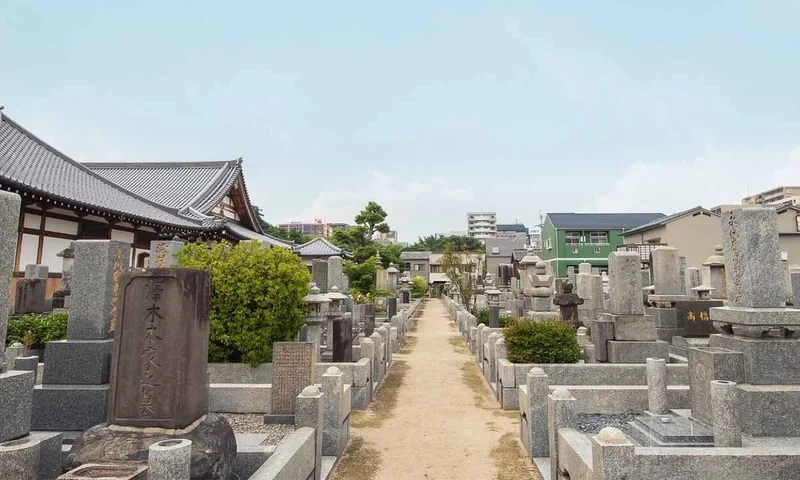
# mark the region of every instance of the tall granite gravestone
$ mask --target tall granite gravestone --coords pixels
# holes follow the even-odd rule
[[[353,323],[352,318],[352,313],[349,312],[344,314],[333,322],[333,354],[332,358],[334,362],[352,362]]]
[[[660,340],[672,343],[672,337],[683,335],[683,325],[678,325],[677,313],[675,308],[676,302],[688,301],[688,296],[682,293],[685,289],[685,279],[681,277],[681,258],[676,248],[661,246],[651,251],[651,266],[653,273],[653,294],[648,296],[648,303],[653,306],[647,308],[647,314],[655,319],[656,336]]]
[[[315,384],[315,359],[313,350],[314,346],[311,342],[275,342],[273,346],[273,370],[271,412],[265,416],[265,424],[294,424],[295,398],[302,392],[305,387]]]
[[[24,278],[17,281],[15,292],[15,303],[14,310],[16,314],[39,313],[46,311],[46,297],[47,281],[49,270],[47,266],[41,265],[27,265]]]
[[[210,272],[203,270],[168,268],[130,269],[121,275],[111,374],[111,392],[106,424],[98,425],[79,435],[67,461],[72,469],[85,463],[114,463],[130,461],[146,461],[150,445],[160,441],[174,439],[190,439],[194,446],[191,461],[192,478],[228,479],[237,446],[234,434],[224,417],[208,413],[207,378],[210,290]]]
[[[330,291],[331,287],[336,286],[340,291],[344,292],[342,283],[343,267],[343,259],[339,256],[330,256],[327,261],[327,274],[328,290]]]
[[[375,324],[376,310],[374,304],[363,304],[364,312],[364,329],[363,329],[365,338],[371,336],[375,329]]]
[[[177,261],[176,254],[182,249],[185,244],[176,237],[174,240],[160,240],[152,241],[150,245],[150,268],[169,268],[177,265]]]
[[[312,262],[312,281],[323,294],[328,292],[329,285],[328,284],[328,266],[326,260],[314,259]]]
[[[45,349],[46,365],[41,385],[37,385],[34,394],[34,407],[33,422],[35,429],[56,431],[83,430],[105,421],[107,414],[109,386],[109,373],[114,331],[118,322],[118,302],[121,286],[120,281],[123,271],[128,267],[130,256],[130,244],[111,240],[79,240],[74,243],[74,275],[70,283],[71,305],[66,340],[47,343]]]
[[[38,433],[30,434],[31,426],[32,400],[35,377],[34,372],[14,370],[11,365],[6,365],[5,345],[8,317],[8,303],[12,276],[15,262],[21,200],[17,194],[0,191],[0,477],[18,480],[35,480],[41,478],[55,478],[60,472],[60,461],[62,437],[60,433]]]

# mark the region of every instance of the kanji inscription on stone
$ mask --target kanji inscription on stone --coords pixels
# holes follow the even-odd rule
[[[271,414],[294,414],[295,400],[304,388],[315,383],[315,366],[313,350],[314,344],[310,342],[275,342],[273,346],[273,370],[272,393],[272,403]]]
[[[678,327],[684,329],[684,336],[707,336],[716,332],[710,319],[709,312],[710,308],[723,306],[723,301],[704,301],[680,301],[675,303]]]

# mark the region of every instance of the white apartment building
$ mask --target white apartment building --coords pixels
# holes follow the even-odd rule
[[[497,236],[497,227],[496,212],[467,212],[467,232],[468,236],[478,238],[492,238]]]

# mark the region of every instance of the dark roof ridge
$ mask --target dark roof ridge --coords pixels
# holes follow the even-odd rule
[[[224,167],[233,164],[241,164],[241,158],[221,161],[184,161],[162,162],[87,162],[83,163],[88,169],[112,169],[157,168],[201,168]]]
[[[146,198],[132,192],[103,177],[54,147],[34,134],[7,115],[0,111],[0,122],[7,122],[24,134],[40,145],[65,161],[73,165],[107,185],[160,210],[174,215],[179,216],[177,209],[168,209]],[[102,210],[113,211],[97,205],[91,205],[95,208]],[[181,218],[194,222],[197,220],[181,216]],[[136,215],[129,214],[125,214],[133,217]]]

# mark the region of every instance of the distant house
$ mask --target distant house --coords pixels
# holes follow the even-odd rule
[[[310,268],[314,260],[326,260],[332,256],[340,256],[345,259],[353,259],[352,254],[339,247],[322,237],[318,237],[306,243],[293,248],[294,252],[300,256],[304,264]]]
[[[686,266],[691,267],[700,267],[714,251],[716,245],[721,244],[721,227],[719,215],[701,206],[697,206],[671,215],[667,215],[627,231],[623,232],[623,242],[628,246],[652,244],[665,245],[677,248],[680,256],[686,257]]]
[[[82,164],[48,144],[7,116],[0,112],[0,188],[20,194],[22,201],[15,269],[20,272],[27,264],[43,264],[48,266],[54,279],[61,276],[62,260],[56,254],[69,246],[72,241],[82,239],[111,239],[132,244],[131,264],[142,267],[148,264],[150,241],[177,236],[187,241],[225,240],[236,242],[243,240],[256,240],[271,245],[290,246],[286,242],[264,234],[252,208],[243,176],[241,159],[221,162],[155,163],[122,163]]]
[[[550,264],[554,274],[562,279],[578,272],[578,265],[583,262],[591,263],[596,274],[608,267],[608,255],[624,243],[623,232],[665,216],[661,213],[547,213],[542,230],[542,259]]]
[[[424,278],[426,283],[430,283],[430,265],[431,251],[403,251],[400,256],[401,264],[401,269],[404,271],[409,271],[411,276],[420,276]]]
[[[497,224],[497,238],[513,239],[516,243],[529,244],[529,230],[524,224],[518,223],[513,224]]]
[[[526,240],[520,237],[500,238],[498,233],[498,238],[485,238],[485,254],[486,272],[492,274],[496,280],[496,285],[500,285],[499,280],[502,275],[500,268],[501,265],[511,265],[513,262],[513,251],[523,248],[526,244]]]

